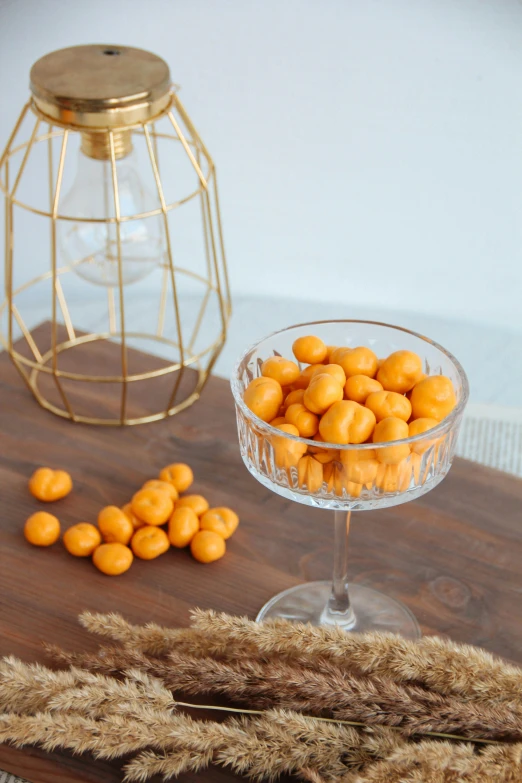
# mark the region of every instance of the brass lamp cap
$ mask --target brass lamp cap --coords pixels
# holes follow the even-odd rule
[[[70,47],[52,52],[39,59],[33,66],[30,73],[30,87],[37,109],[54,123],[86,129],[126,128],[151,119],[158,115],[170,104],[170,73],[167,63],[158,56],[144,50],[122,46],[94,44]]]

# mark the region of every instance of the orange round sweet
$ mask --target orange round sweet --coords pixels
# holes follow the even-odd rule
[[[286,419],[285,416],[278,416],[270,422],[269,422],[271,426],[276,427],[281,424],[282,424],[286,423]]]
[[[296,363],[281,356],[272,356],[263,362],[261,369],[262,376],[271,378],[276,381],[282,386],[288,386],[294,383],[298,378],[300,374],[300,369]]]
[[[134,530],[139,528],[145,525],[143,521],[136,516],[132,510],[132,504],[129,502],[122,507],[122,510],[132,524]]]
[[[344,371],[340,365],[336,364],[328,364],[322,365],[312,365],[310,376],[310,382],[317,374],[325,374],[333,376],[344,388],[346,381],[346,377]]]
[[[329,374],[320,373],[313,376],[308,387],[305,392],[303,401],[306,408],[313,413],[318,414],[322,414],[333,404],[343,399],[343,387],[336,378]]]
[[[306,438],[311,438],[317,433],[319,425],[319,420],[317,416],[306,408],[303,404],[296,403],[289,406],[286,411],[285,417],[287,422],[293,425],[297,428],[299,436]]]
[[[412,437],[427,432],[438,425],[439,423],[436,419],[430,418],[419,418],[412,421],[409,425],[409,436]],[[426,438],[416,443],[412,444],[412,451],[417,454],[422,454],[435,443],[437,439],[432,439]]]
[[[337,349],[331,356],[331,361],[340,365],[345,372],[346,378],[356,375],[364,375],[372,378],[376,375],[378,358],[371,349],[360,345],[359,347],[351,348],[346,347]]]
[[[192,484],[194,480],[194,475],[192,470],[186,463],[174,463],[167,466],[161,470],[159,477],[160,480],[172,484],[178,494],[186,491]]]
[[[453,385],[450,379],[445,376],[439,375],[437,376],[429,376],[414,386],[411,395],[411,401],[413,416],[414,419],[421,418],[431,418],[440,421],[450,414],[457,402]]]
[[[171,544],[177,548],[183,548],[189,545],[192,539],[200,528],[199,520],[195,511],[187,506],[175,509],[169,521],[168,532],[168,537]]]
[[[329,363],[331,362],[331,357],[334,352],[338,349],[338,346],[328,345],[326,346],[327,350],[327,353],[325,359],[326,362]]]
[[[170,545],[169,539],[166,533],[162,528],[155,526],[145,526],[135,531],[131,541],[131,547],[134,554],[141,559],[148,560],[154,559],[158,557],[169,549]]]
[[[362,450],[340,450],[340,459],[343,466],[346,477],[349,481],[359,484],[369,484],[373,482],[377,474],[379,466],[375,449],[366,449]]]
[[[327,355],[327,347],[323,341],[318,337],[314,336],[304,336],[295,340],[292,346],[293,353],[298,361],[304,364],[315,364],[322,363],[325,359]]]
[[[347,379],[344,388],[344,392],[346,399],[354,401],[362,405],[364,405],[369,395],[374,392],[382,391],[383,387],[377,380],[364,375],[354,375]]]
[[[292,404],[296,403],[303,404],[304,394],[305,389],[295,389],[287,394],[284,400],[283,405],[283,409],[285,410]]]
[[[322,417],[319,426],[319,431],[325,442],[336,443],[341,445],[362,443],[370,437],[376,422],[373,412],[353,401],[342,400],[333,404]]]
[[[316,493],[320,491],[323,483],[323,465],[312,456],[303,456],[299,461],[297,465],[298,475],[298,483],[301,488],[306,490],[311,493]]]
[[[409,437],[409,431],[408,424],[403,420],[396,417],[388,417],[377,423],[373,434],[373,442],[376,444],[405,439]],[[389,465],[397,465],[410,454],[410,446],[407,444],[378,448],[376,448],[376,455],[379,462]]]
[[[174,502],[179,496],[178,492],[174,486],[170,481],[165,481],[157,479],[153,479],[147,481],[143,484],[142,489],[150,489],[148,488],[159,490],[167,493],[168,495]]]
[[[72,489],[72,480],[70,475],[66,471],[60,470],[55,470],[45,467],[41,467],[34,472],[29,481],[29,490],[32,495],[39,500],[45,502],[52,502],[63,498],[69,494]]]
[[[175,508],[177,509],[187,507],[193,510],[196,514],[199,517],[207,511],[210,505],[204,496],[197,494],[192,495],[187,495],[180,498],[176,503]]]
[[[317,371],[327,366],[323,364],[317,364],[315,365],[311,365],[307,367],[303,370],[298,378],[294,383],[292,388],[295,390],[305,390],[308,386],[312,377]]]
[[[275,418],[278,414],[283,400],[283,393],[281,385],[276,381],[271,378],[261,376],[251,381],[244,393],[244,402],[251,411],[263,421],[268,422]]]
[[[218,533],[226,540],[234,533],[238,526],[239,522],[239,517],[233,510],[227,507],[216,507],[210,509],[201,517],[200,524],[202,530],[213,530]]]
[[[409,391],[417,383],[421,376],[423,371],[422,359],[416,353],[406,350],[399,350],[389,355],[382,364],[377,373],[377,379],[382,385],[385,390],[392,391],[403,394]]]
[[[46,512],[36,512],[27,519],[24,526],[24,535],[27,541],[36,546],[49,546],[55,543],[58,539],[60,535],[60,524],[58,518]]]
[[[128,544],[134,532],[134,528],[132,523],[125,513],[119,508],[115,506],[107,506],[100,511],[98,517],[98,527],[105,543],[120,543],[124,545]]]
[[[98,570],[107,575],[120,575],[127,571],[130,567],[133,561],[133,554],[130,548],[119,542],[112,542],[100,545],[94,552],[92,557],[93,563]]]
[[[191,553],[195,559],[202,563],[211,563],[223,557],[226,551],[226,546],[224,538],[217,533],[209,530],[200,530],[193,538],[190,545]]]
[[[280,436],[271,436],[270,442],[274,451],[274,455],[276,466],[280,468],[287,469],[296,465],[299,460],[307,450],[306,444],[287,438],[284,434]],[[284,423],[275,428],[284,433],[299,437],[299,431],[296,426],[288,423]]]
[[[133,497],[131,502],[132,510],[136,516],[148,525],[162,525],[167,521],[172,513],[174,505],[172,500],[164,491],[150,488],[138,491]]]
[[[374,412],[377,422],[385,418],[394,417],[408,421],[411,415],[412,409],[410,401],[405,396],[395,392],[384,391],[371,392],[366,401],[365,406]]]
[[[89,523],[79,523],[66,530],[63,536],[63,542],[65,547],[70,554],[80,557],[89,557],[102,542],[100,531],[93,525]]]

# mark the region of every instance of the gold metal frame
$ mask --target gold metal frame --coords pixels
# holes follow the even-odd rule
[[[223,239],[215,165],[173,88],[167,106],[159,115],[131,127],[132,133],[144,136],[158,197],[159,207],[148,212],[121,216],[116,147],[120,132],[130,127],[92,131],[108,136],[114,217],[92,219],[60,214],[60,197],[67,158],[69,135],[80,130],[44,115],[32,99],[24,106],[0,160],[0,190],[5,194],[5,279],[6,299],[0,306],[0,320],[7,312],[7,335],[0,333],[0,339],[25,383],[40,405],[58,415],[76,422],[103,425],[130,425],[160,420],[181,411],[198,399],[225,341],[231,310],[230,290]],[[75,264],[59,268],[57,256],[57,222],[66,220],[111,224],[115,225],[118,269],[118,286],[107,288],[107,312],[108,328],[105,332],[77,335],[73,325],[61,278],[73,269]],[[157,328],[153,334],[134,332],[126,319],[121,244],[121,223],[155,215],[162,215],[166,250],[159,293]],[[50,220],[50,270],[18,287],[13,287],[14,245],[13,216],[15,207]],[[206,270],[206,277],[175,265],[167,213],[196,198],[200,200]],[[182,199],[172,203],[166,203],[159,167],[158,138],[180,143],[197,177],[198,187]],[[103,376],[74,373],[60,368],[59,360],[61,353],[100,339],[119,342],[121,373]],[[119,417],[113,418],[84,416],[76,412],[63,385],[62,380],[121,385]],[[50,347],[46,352],[39,349],[16,304],[17,295],[46,280],[50,280],[52,289]],[[34,145],[46,141],[49,176],[49,210],[38,209],[15,198]],[[130,383],[158,378],[172,374],[172,388],[166,408],[137,418],[129,418],[127,411],[127,391]],[[128,369],[128,338],[149,338],[179,351],[179,360],[147,372],[131,374]],[[184,335],[179,306],[178,280],[180,275],[187,275],[204,284],[206,288],[190,340]],[[211,296],[218,297],[220,323],[216,336],[208,346],[196,353],[194,348]],[[41,373],[52,375],[63,407],[47,400],[37,384]],[[178,401],[177,396],[186,367],[192,367],[198,374],[194,390],[184,399]],[[169,282],[172,293],[176,330],[174,339],[164,334]],[[15,322],[20,330],[33,358],[28,358],[14,347],[13,335]],[[23,122],[30,113],[35,119],[29,139],[20,143],[18,138]],[[56,180],[54,176],[52,141],[56,138],[62,138]],[[14,176],[11,164],[14,154],[23,152],[20,167]],[[166,118],[172,131],[158,133],[157,122]],[[65,327],[68,339],[58,342],[58,323]],[[116,296],[118,300],[119,324],[116,315]],[[44,123],[48,130],[39,133]]]

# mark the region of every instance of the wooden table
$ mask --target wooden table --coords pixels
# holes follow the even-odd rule
[[[332,554],[331,513],[305,507],[272,494],[249,475],[239,455],[233,402],[227,381],[212,377],[200,402],[176,417],[159,423],[119,429],[77,425],[42,410],[28,393],[5,353],[0,358],[0,654],[15,654],[26,660],[45,661],[40,641],[53,641],[69,649],[94,648],[98,642],[79,627],[75,617],[84,609],[122,612],[130,621],[186,625],[190,606],[210,607],[252,617],[269,597],[301,581],[329,578]],[[456,640],[474,643],[521,663],[522,659],[522,482],[516,479],[458,459],[441,486],[419,500],[393,508],[356,515],[352,527],[351,580],[380,589],[405,602],[415,612],[424,632],[446,634]],[[242,521],[224,559],[207,567],[194,562],[187,551],[171,551],[155,562],[136,561],[128,573],[113,580],[96,571],[89,560],[74,559],[58,544],[44,551],[30,546],[22,536],[23,523],[30,514],[43,507],[27,492],[27,481],[36,466],[66,467],[74,478],[74,493],[49,509],[58,514],[64,527],[80,521],[94,521],[101,506],[125,503],[146,478],[155,477],[163,465],[176,461],[187,461],[197,474],[194,490],[206,495],[213,505],[230,505],[238,511]],[[120,780],[119,764],[107,764],[63,754],[46,755],[37,749],[18,750],[0,745],[0,768],[22,775],[35,783],[111,782]],[[214,781],[232,778],[222,770],[214,769],[202,776]],[[135,356],[138,365],[147,359]]]

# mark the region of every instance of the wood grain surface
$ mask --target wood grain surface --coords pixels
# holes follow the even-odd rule
[[[0,355],[0,655],[15,654],[27,661],[45,661],[40,642],[46,639],[70,649],[94,648],[97,642],[77,624],[77,614],[85,609],[122,612],[130,621],[186,625],[190,606],[208,607],[254,617],[263,603],[277,592],[304,580],[329,578],[332,558],[332,515],[285,500],[264,488],[249,475],[239,455],[233,402],[227,381],[212,377],[200,402],[178,416],[159,423],[123,428],[101,428],[74,424],[42,410],[29,394],[5,353]],[[401,506],[356,514],[352,525],[350,580],[380,589],[408,604],[427,634],[437,633],[484,647],[520,663],[522,659],[522,482],[512,477],[457,459],[444,483],[424,497]],[[117,578],[104,577],[86,560],[70,557],[60,543],[43,551],[30,546],[22,536],[23,523],[31,513],[44,508],[60,517],[63,528],[81,521],[94,521],[102,505],[123,505],[146,479],[156,476],[165,463],[187,461],[196,472],[194,490],[207,496],[212,505],[228,505],[237,510],[242,520],[223,560],[207,566],[195,562],[187,551],[173,550],[153,562],[136,561],[129,572]],[[18,750],[0,745],[0,768],[24,776],[34,783],[119,782],[121,763],[108,764],[60,753],[49,755],[35,749]],[[75,484],[71,496],[55,504],[41,504],[29,495],[26,482],[35,468],[42,465],[70,470]],[[106,365],[114,346],[95,344],[88,361]],[[109,405],[103,387],[95,386],[85,395],[91,405]],[[234,777],[217,768],[198,777],[223,782]],[[137,353],[133,357],[134,366],[147,366],[148,358]],[[86,357],[77,360],[84,369]]]

